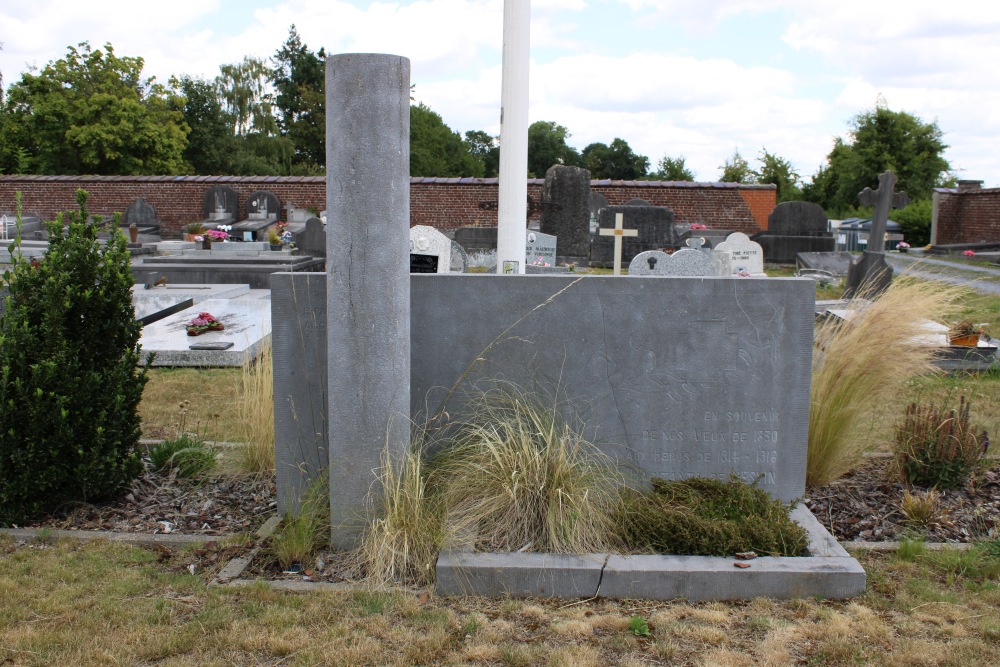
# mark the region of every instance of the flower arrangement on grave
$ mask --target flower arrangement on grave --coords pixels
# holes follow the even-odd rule
[[[222,225],[218,229],[205,231],[203,238],[213,242],[218,241],[226,242],[229,238],[228,230],[223,229]],[[231,228],[231,226],[224,226]]]
[[[544,256],[538,256],[537,260],[529,263],[535,266],[541,266],[548,267],[551,265],[544,261]]]
[[[206,312],[200,312],[190,323],[187,327],[187,335],[192,336],[197,336],[207,331],[223,331],[225,326],[210,313]]]
[[[964,257],[975,257],[975,253],[972,249],[968,249],[963,252]]]
[[[273,225],[272,229],[274,229],[276,233],[279,237],[285,233],[288,223],[283,221],[278,221]]]
[[[705,230],[709,229],[707,225],[702,224],[698,223],[693,223],[690,227],[691,230]]]
[[[267,230],[267,237],[268,243],[272,246],[277,246],[282,244],[282,240],[281,237],[274,227]]]
[[[741,268],[737,270],[736,276],[742,278],[748,278],[752,277],[750,272],[745,268]]]
[[[897,245],[897,250],[904,253],[908,251],[912,247],[908,243],[904,241],[900,241]]]

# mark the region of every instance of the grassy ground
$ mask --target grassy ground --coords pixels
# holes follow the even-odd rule
[[[197,368],[155,368],[150,370],[149,377],[139,409],[143,424],[143,436],[149,438],[170,438],[176,436],[183,402],[188,400],[185,431],[196,433],[206,440],[236,441],[240,430],[239,425],[241,418],[237,400],[237,394],[240,381],[240,368],[201,369]]]
[[[0,536],[0,664],[23,665],[80,664],[243,665],[562,665],[585,666],[679,664],[702,665],[1000,665],[1000,556],[982,553],[935,555],[908,548],[902,555],[861,555],[869,577],[869,592],[854,601],[836,602],[808,599],[783,602],[707,603],[628,601],[562,602],[480,598],[438,599],[428,595],[368,591],[290,593],[257,586],[242,589],[207,587],[208,571],[190,575],[186,566],[200,557],[187,551],[167,557],[151,550],[110,543],[19,546]]]

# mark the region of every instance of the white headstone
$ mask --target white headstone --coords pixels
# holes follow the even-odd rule
[[[660,251],[645,251],[635,256],[629,265],[627,273],[631,276],[714,276],[713,264],[709,254],[692,248],[685,248],[677,251],[671,255]]]
[[[411,273],[416,266],[425,267],[437,266],[435,270],[420,268],[416,270],[419,272],[451,273],[452,240],[433,227],[424,225],[418,225],[410,228],[410,241]],[[428,258],[437,258],[434,261]]]
[[[761,245],[751,240],[747,235],[740,232],[736,232],[729,235],[725,241],[717,245],[715,251],[726,252],[731,256],[731,275],[747,277],[760,277],[767,276],[764,272],[764,257]]]

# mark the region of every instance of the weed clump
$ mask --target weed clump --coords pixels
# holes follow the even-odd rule
[[[704,478],[691,478],[681,481],[669,481],[653,478],[651,491],[624,490],[622,512],[619,523],[623,540],[629,549],[666,554],[725,556],[752,551],[759,555],[782,556],[801,556],[805,554],[807,539],[806,531],[788,517],[790,506],[771,497],[764,491],[733,476],[727,481]]]
[[[149,455],[155,471],[175,471],[178,477],[191,478],[206,472],[215,467],[216,460],[214,451],[206,445],[204,441],[188,434],[183,434],[178,437],[159,443],[150,450]]]
[[[970,420],[971,402],[961,395],[958,409],[913,403],[908,406],[903,421],[897,426],[893,446],[895,465],[905,481],[923,487],[960,488],[985,456],[989,441],[985,430],[978,437]]]

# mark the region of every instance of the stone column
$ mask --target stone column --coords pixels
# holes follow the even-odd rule
[[[382,54],[344,54],[328,57],[326,66],[327,148],[328,413],[332,545],[337,549],[356,545],[365,519],[365,498],[368,493],[380,493],[372,471],[378,468],[386,446],[394,456],[403,454],[409,442],[410,322],[409,257],[409,119],[410,66],[407,58]]]

